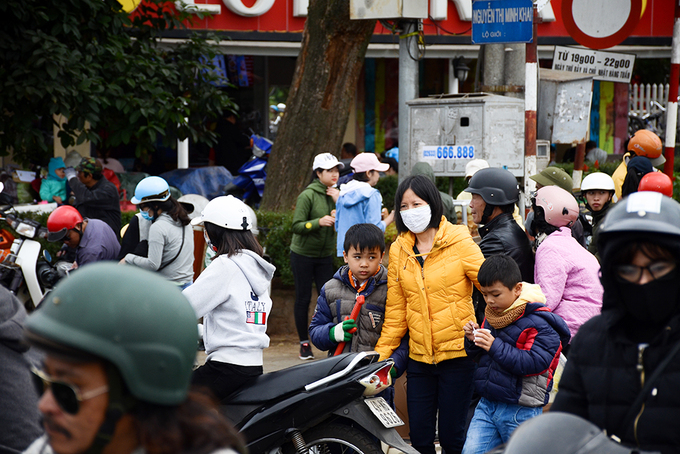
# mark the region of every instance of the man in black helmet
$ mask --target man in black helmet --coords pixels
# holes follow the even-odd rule
[[[485,257],[498,254],[508,255],[515,260],[520,269],[523,281],[533,283],[534,279],[534,257],[531,245],[525,233],[514,219],[512,214],[519,199],[519,189],[516,178],[507,170],[499,168],[486,168],[478,171],[473,175],[465,191],[472,194],[470,205],[473,220],[479,226],[478,230],[481,240],[479,247]],[[476,313],[479,321],[483,320],[486,305],[483,298],[476,291]]]
[[[96,263],[61,281],[25,323],[25,340],[47,353],[42,367],[32,369],[41,397],[37,406],[43,417],[44,436],[37,439],[25,452],[29,454],[79,454],[83,453],[126,454],[166,453],[235,454],[234,448],[241,450],[242,443],[229,424],[219,413],[214,403],[204,396],[188,392],[198,337],[194,311],[176,286],[154,273],[113,264]]]

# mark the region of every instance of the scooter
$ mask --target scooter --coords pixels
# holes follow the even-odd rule
[[[18,297],[28,311],[35,309],[39,304],[45,293],[55,285],[58,280],[66,274],[63,264],[52,265],[50,253],[43,249],[37,238],[47,238],[47,229],[34,220],[22,219],[11,213],[6,213],[12,206],[4,206],[5,210],[0,211],[0,219],[6,222],[17,234],[19,238],[14,238],[8,252],[4,252],[4,257],[0,263],[0,284],[5,287]],[[4,235],[12,235],[4,229],[2,232],[3,242],[8,242]],[[0,193],[3,186],[0,182]]]
[[[230,397],[222,410],[244,437],[250,453],[287,454],[352,452],[359,454],[382,454],[380,441],[407,454],[417,454],[417,451],[403,441],[394,428],[404,424],[383,398],[374,396],[391,385],[390,370],[393,364],[393,360],[378,362],[379,356],[375,351],[343,354],[262,375]]]
[[[225,187],[225,195],[233,195],[241,199],[249,205],[254,206],[258,204],[262,197],[266,178],[266,171],[267,157],[271,150],[273,142],[263,137],[254,134],[250,136],[253,141],[253,156],[244,164],[239,168],[238,173],[234,180]]]

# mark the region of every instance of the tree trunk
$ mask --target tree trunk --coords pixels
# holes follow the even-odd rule
[[[309,182],[312,171],[313,156],[323,152],[329,152],[338,155],[346,129],[349,111],[368,44],[375,26],[375,20],[349,20],[349,0],[311,0],[302,40],[302,47],[298,57],[284,117],[269,159],[266,186],[261,208],[283,212],[292,208],[298,195]]]

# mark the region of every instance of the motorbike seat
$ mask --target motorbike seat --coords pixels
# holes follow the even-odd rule
[[[273,400],[290,393],[299,391],[309,384],[342,370],[350,363],[357,353],[348,353],[339,355],[261,375],[248,385],[239,389],[225,400],[228,405],[244,405]],[[377,360],[377,355],[365,357],[365,365]]]

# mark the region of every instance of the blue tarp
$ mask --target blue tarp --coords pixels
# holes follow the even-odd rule
[[[234,178],[228,170],[221,166],[212,166],[199,168],[179,169],[173,170],[159,175],[166,180],[168,184],[177,188],[184,194],[198,194],[204,196],[210,200],[218,196],[224,195],[224,188],[227,184],[231,183]]]

